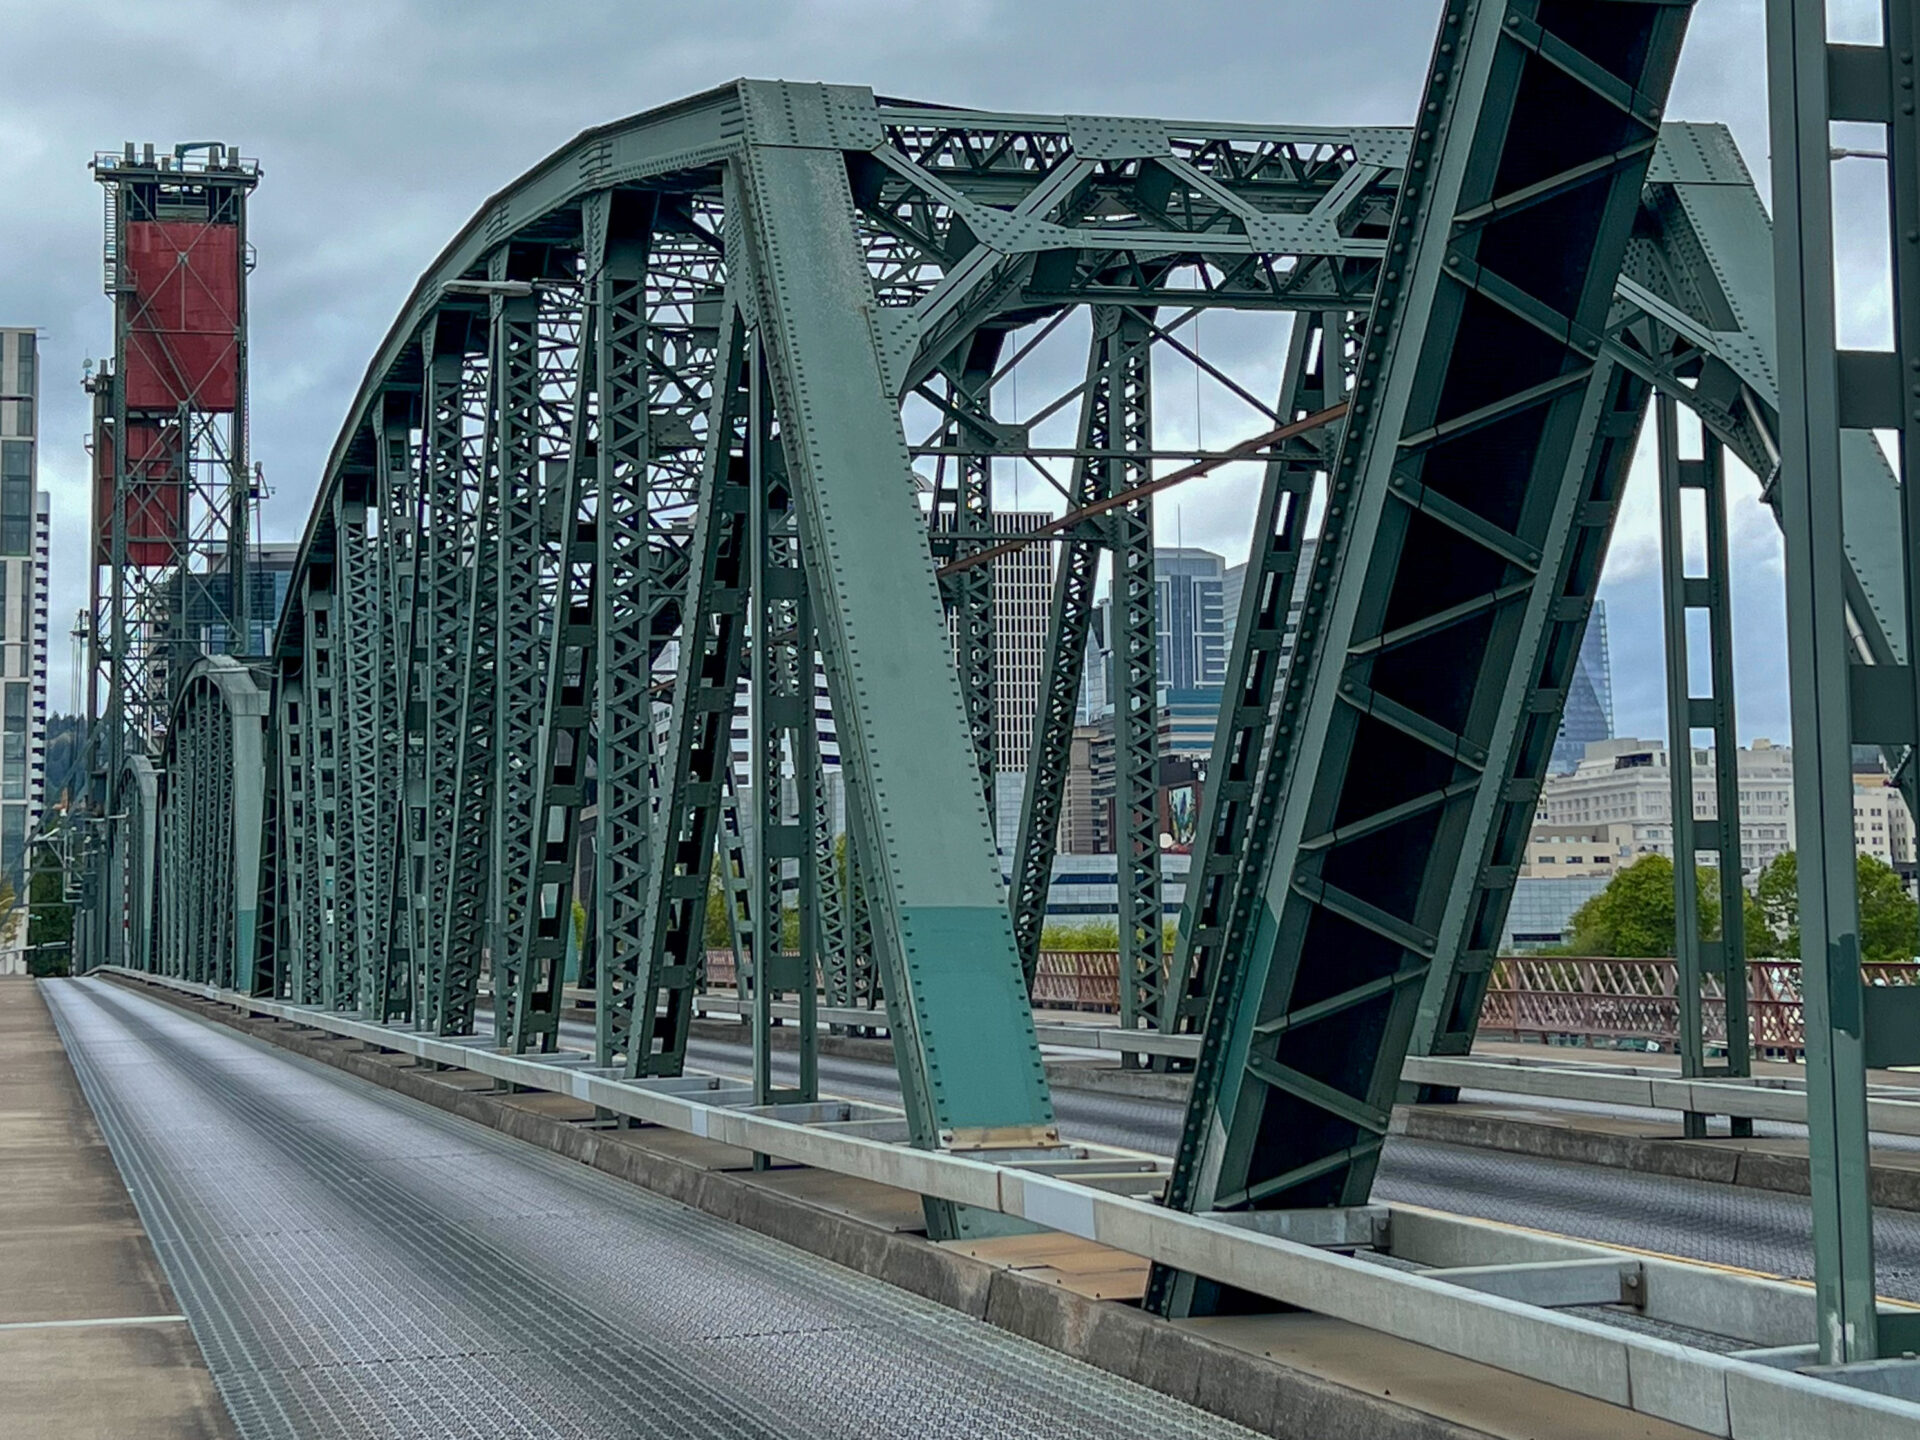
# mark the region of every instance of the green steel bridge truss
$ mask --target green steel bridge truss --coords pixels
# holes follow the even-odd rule
[[[1684,406],[1775,495],[1779,447],[1770,223],[1724,128],[1660,123],[1689,3],[1457,0],[1447,6],[1415,128],[1346,130],[982,113],[886,99],[849,87],[744,81],[584,134],[488,202],[421,279],[372,362],[322,475],[272,656],[254,670],[210,660],[182,693],[162,774],[137,756],[122,780],[108,875],[87,894],[123,923],[131,963],[458,1036],[488,1003],[501,1048],[554,1050],[576,900],[588,916],[577,979],[597,992],[597,1063],[633,1076],[677,1076],[703,971],[709,880],[719,862],[745,990],[756,1000],[756,1087],[763,1104],[813,1098],[809,1024],[798,1088],[773,1085],[767,1037],[776,996],[883,1010],[915,1145],[1030,1155],[1058,1142],[1029,1003],[1101,565],[1110,562],[1123,1025],[1203,1037],[1169,1204],[1248,1213],[1365,1202],[1408,1055],[1467,1051],[1635,444],[1653,396]],[[1176,950],[1161,954],[1152,496],[1134,491],[1172,464],[1219,461],[1155,436],[1153,358],[1173,350],[1233,388],[1275,427],[1346,408],[1259,450],[1252,547]],[[995,851],[993,591],[975,557],[996,541],[993,464],[1062,462],[1066,503],[1099,510],[1058,534],[1048,643],[1009,880]],[[1861,663],[1905,664],[1898,485],[1870,435],[1845,434],[1847,605]],[[1269,404],[1186,344],[1189,321],[1218,309],[1269,313],[1285,374]],[[1089,342],[1082,382],[1024,416],[995,408],[1031,348],[1080,311]],[[823,673],[840,751],[846,841],[838,846],[814,709]],[[1231,1307],[1219,1287],[1156,1274],[1150,1300],[1169,1314]],[[929,1200],[935,1236],[978,1233],[992,1218]],[[1045,448],[1034,433],[1054,413],[1078,414],[1072,444]],[[1707,462],[1673,463],[1674,484],[1708,484]],[[1290,665],[1280,659],[1293,597],[1301,614]]]

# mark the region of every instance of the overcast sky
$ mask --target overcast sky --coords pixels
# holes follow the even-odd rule
[[[0,206],[0,324],[36,325],[42,333],[42,485],[53,494],[52,708],[69,708],[69,627],[86,600],[83,361],[110,351],[110,308],[100,289],[101,195],[85,167],[92,152],[126,142],[234,141],[265,170],[249,219],[259,264],[252,283],[253,450],[273,491],[262,526],[266,538],[297,538],[322,462],[371,353],[417,275],[485,197],[582,129],[745,75],[864,84],[882,92],[982,108],[1316,124],[1400,124],[1409,121],[1432,41],[1438,0],[1001,0],[646,3],[454,0],[147,0],[0,0],[8,83],[0,93],[0,144],[11,178]],[[1618,730],[1631,735],[1665,733],[1650,457],[1641,455],[1606,574]],[[1669,116],[1729,123],[1764,189],[1767,162],[1761,0],[1700,0]],[[1787,736],[1778,533],[1744,474],[1733,484],[1737,666],[1742,734]],[[1160,509],[1162,537],[1245,557],[1245,486],[1199,483]],[[1239,437],[1245,422],[1216,387],[1159,396],[1163,436],[1200,433],[1213,445]],[[1275,374],[1282,331],[1221,322],[1202,348]],[[1850,344],[1874,343],[1885,313],[1869,285],[1846,305]],[[1840,26],[1865,5],[1840,0]]]

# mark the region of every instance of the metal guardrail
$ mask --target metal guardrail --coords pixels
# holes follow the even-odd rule
[[[1608,1041],[1647,1041],[1671,1048],[1678,1043],[1678,968],[1676,960],[1523,956],[1498,961],[1481,1014],[1481,1034]],[[1758,1051],[1796,1059],[1804,1046],[1804,1021],[1798,960],[1753,960],[1746,966],[1753,1044]],[[1708,1045],[1725,1044],[1724,991],[1716,979],[1708,977],[1703,998],[1703,1022]],[[1871,986],[1920,984],[1920,964],[1863,964],[1863,981]]]
[[[1648,1042],[1671,1049],[1678,1043],[1678,966],[1674,959],[1518,956],[1497,961],[1478,1027],[1483,1035],[1614,1043]],[[1112,1014],[1118,1011],[1118,957],[1116,952],[1043,950],[1031,994],[1036,1009]],[[1753,1043],[1761,1053],[1796,1059],[1805,1043],[1798,960],[1755,960],[1747,963]],[[1920,964],[1863,964],[1864,983],[1875,986],[1920,984]],[[1707,1044],[1725,1043],[1724,995],[1717,982],[1709,977],[1703,1007]],[[718,988],[732,988],[736,982],[731,951],[708,951],[708,981]]]
[[[998,1213],[1235,1286],[1259,1295],[1730,1440],[1800,1440],[1816,1434],[1852,1440],[1913,1440],[1920,1406],[1782,1368],[1811,1362],[1814,1304],[1807,1286],[1399,1206],[1237,1215],[1191,1215],[1014,1163],[887,1143],[860,1133],[871,1121],[817,1121],[824,1105],[754,1107],[750,1089],[707,1079],[629,1080],[592,1065],[585,1055],[515,1056],[490,1049],[488,1039],[441,1039],[341,1014],[108,966],[100,970],[526,1088],[570,1096],[606,1111],[800,1164]],[[1644,1318],[1733,1338],[1752,1348],[1736,1354],[1714,1353],[1546,1307],[1600,1303],[1592,1292],[1596,1261],[1625,1267],[1620,1283]],[[1287,1236],[1318,1234],[1322,1244],[1352,1247],[1356,1241],[1324,1233],[1348,1220],[1389,1236],[1394,1257],[1434,1267],[1423,1272],[1398,1270]],[[804,1111],[816,1124],[782,1117]]]

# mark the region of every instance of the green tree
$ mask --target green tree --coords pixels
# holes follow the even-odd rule
[[[1754,892],[1742,889],[1745,953],[1747,959],[1772,958],[1780,955],[1779,942],[1773,933],[1767,911]]]
[[[29,973],[40,977],[70,974],[73,921],[72,909],[66,900],[64,874],[53,846],[42,844],[31,847],[28,883],[29,904],[27,934]],[[0,881],[0,916],[10,923],[14,907],[14,896],[11,886]]]
[[[1800,952],[1798,926],[1797,862],[1794,852],[1788,851],[1778,856],[1763,869],[1755,886],[1755,898],[1772,941],[1770,954],[1783,958],[1798,958]]]
[[[1911,962],[1916,954],[1916,931],[1920,931],[1920,907],[1896,872],[1887,863],[1868,855],[1858,855],[1856,863],[1862,961],[1869,963]]]
[[[1661,855],[1647,855],[1614,875],[1606,888],[1581,906],[1572,919],[1571,951],[1578,955],[1632,957],[1671,957],[1675,948],[1675,888],[1672,862]],[[1697,868],[1700,939],[1710,939],[1717,932],[1720,920],[1716,876],[1712,870]]]
[[[1856,871],[1862,961],[1869,963],[1903,962],[1913,960],[1920,935],[1920,906],[1896,872],[1884,862],[1870,855],[1856,856]],[[1756,885],[1757,900],[1775,940],[1771,953],[1786,958],[1799,958],[1800,946],[1796,855],[1786,851],[1767,866]]]
[[[710,870],[705,919],[705,946],[709,949],[724,949],[730,947],[730,936],[727,913],[727,898],[723,885],[719,866],[717,862]]]

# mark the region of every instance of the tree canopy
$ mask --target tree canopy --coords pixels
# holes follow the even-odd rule
[[[1897,873],[1883,861],[1869,855],[1858,855],[1856,865],[1862,961],[1869,963],[1907,962],[1913,960],[1920,937],[1920,907]],[[1771,945],[1756,950],[1752,934],[1749,938],[1749,953],[1798,958],[1801,954],[1798,911],[1797,860],[1793,852],[1785,852],[1767,866],[1756,884],[1756,898],[1764,917]]]
[[[1568,952],[1582,956],[1663,957],[1674,954],[1676,930],[1675,880],[1673,863],[1664,856],[1648,854],[1616,873],[1605,889],[1582,905],[1572,918]],[[1713,871],[1697,867],[1700,939],[1712,939],[1719,931],[1720,916],[1717,881]]]
[[[1613,957],[1665,957],[1674,954],[1675,924],[1674,869],[1664,856],[1647,855],[1615,874],[1607,887],[1573,914],[1569,942],[1559,950],[1568,954]],[[1897,873],[1883,861],[1861,854],[1856,860],[1860,913],[1861,959],[1869,964],[1912,961],[1920,944],[1920,906]],[[1767,866],[1743,901],[1746,958],[1800,957],[1796,856],[1786,851]],[[1698,869],[1700,938],[1711,941],[1721,932],[1717,872],[1703,867]]]

